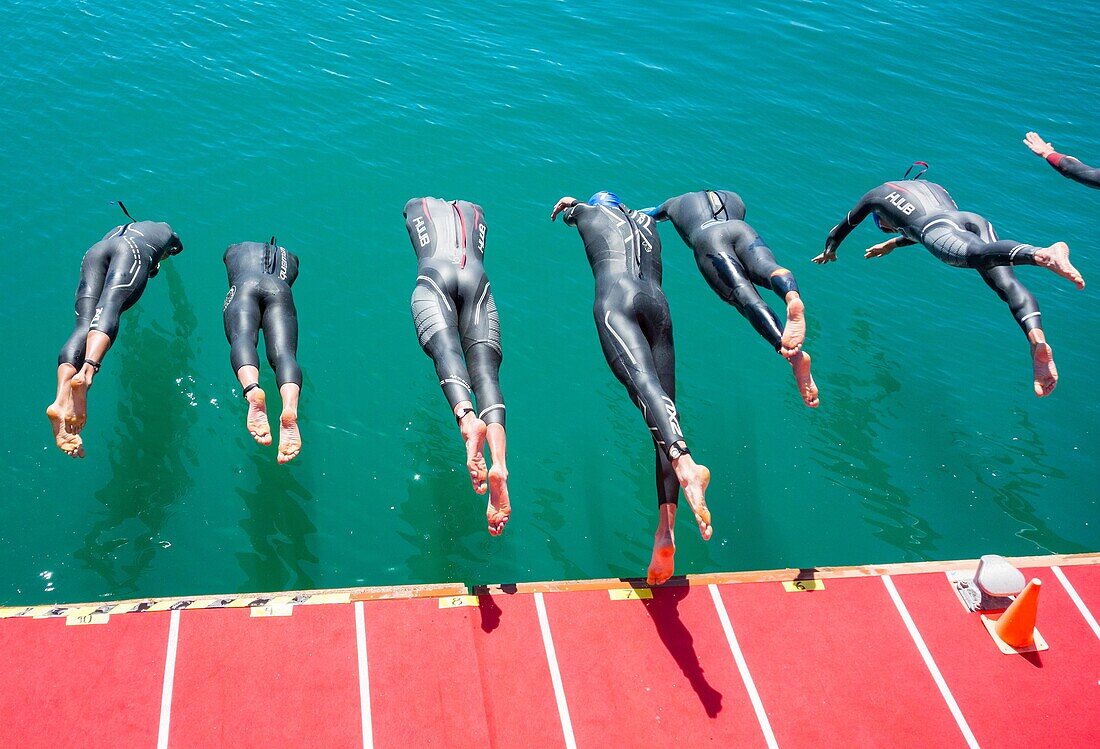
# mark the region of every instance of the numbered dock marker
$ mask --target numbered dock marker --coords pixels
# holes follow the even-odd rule
[[[479,606],[478,597],[473,595],[460,595],[456,596],[451,596],[439,599],[439,609],[463,607],[475,607]]]
[[[647,588],[623,588],[621,589],[611,589],[608,591],[610,599],[614,601],[653,599],[653,593],[651,589]]]
[[[275,604],[277,605],[258,606],[250,608],[250,617],[279,617],[292,616],[294,606],[290,604]]]

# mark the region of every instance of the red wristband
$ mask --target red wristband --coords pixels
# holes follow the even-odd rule
[[[1053,151],[1045,157],[1046,159],[1052,166],[1057,167],[1062,159],[1064,158],[1064,154],[1061,154],[1055,151]]]

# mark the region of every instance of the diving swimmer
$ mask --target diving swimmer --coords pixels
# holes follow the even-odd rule
[[[912,178],[884,184],[869,191],[827,236],[824,252],[812,259],[814,263],[825,264],[836,260],[836,249],[852,230],[870,213],[882,232],[902,235],[870,247],[865,252],[865,258],[882,257],[898,247],[920,243],[947,265],[976,269],[982,278],[1008,305],[1031,345],[1035,392],[1040,398],[1050,394],[1056,386],[1058,375],[1053,361],[1051,348],[1046,341],[1037,301],[1015,276],[1012,265],[1038,265],[1049,269],[1083,289],[1085,285],[1081,275],[1069,260],[1069,249],[1063,241],[1042,248],[1007,240],[998,240],[992,225],[980,215],[960,211],[944,187],[920,179],[923,170]],[[916,162],[927,170],[927,164]]]
[[[692,248],[699,269],[710,286],[722,299],[736,308],[769,344],[790,363],[801,396],[807,406],[815,408],[819,405],[818,390],[811,375],[809,354],[802,350],[806,328],[804,305],[792,272],[778,265],[764,240],[744,220],[746,207],[737,193],[721,190],[705,190],[673,197],[649,212],[657,221],[670,220],[685,243]],[[756,290],[756,285],[772,289],[787,306],[787,322],[781,329],[778,318]]]
[[[1090,167],[1074,157],[1062,154],[1055,151],[1051,143],[1044,141],[1037,132],[1027,132],[1024,142],[1032,152],[1046,160],[1055,169],[1063,175],[1073,180],[1090,187],[1100,189],[1100,168]]]
[[[271,445],[272,439],[266,408],[266,395],[260,387],[257,348],[259,329],[263,330],[268,361],[275,373],[282,404],[277,462],[284,465],[299,455],[302,445],[298,423],[298,409],[302,380],[302,372],[297,361],[298,321],[291,288],[299,274],[299,262],[297,256],[278,245],[273,236],[267,243],[248,241],[230,245],[223,255],[230,287],[223,309],[224,329],[231,347],[230,361],[248,404],[246,425],[250,434],[261,445]]]
[[[466,450],[467,466],[474,490],[479,494],[490,493],[485,514],[490,535],[502,535],[511,513],[507,483],[505,405],[499,382],[499,370],[502,360],[500,328],[496,306],[484,266],[486,226],[481,206],[464,200],[449,201],[427,197],[408,200],[403,211],[410,240],[417,255],[418,273],[411,299],[411,310],[419,342],[425,353],[433,360],[441,387],[456,420]],[[488,466],[483,452],[487,440],[492,466]]]
[[[155,276],[164,257],[177,254],[183,249],[180,239],[167,223],[134,220],[120,201],[120,207],[130,221],[113,229],[88,249],[83,258],[75,305],[76,323],[58,358],[56,400],[45,410],[52,425],[57,447],[72,457],[85,457],[81,432],[87,421],[87,394],[108,350],[117,339],[121,314],[135,304],[141,296],[149,278]]]
[[[596,284],[593,312],[599,338],[607,363],[642,412],[655,443],[656,483],[659,517],[647,579],[650,585],[664,584],[674,573],[675,543],[674,531],[679,491],[682,486],[704,541],[712,538],[711,516],[704,497],[711,477],[708,468],[694,462],[682,432],[675,403],[675,360],[671,316],[662,288],[661,244],[654,220],[647,214],[629,209],[614,193],[598,192],[584,204],[569,196],[562,197],[552,209],[551,220],[564,211],[564,222],[579,229]]]

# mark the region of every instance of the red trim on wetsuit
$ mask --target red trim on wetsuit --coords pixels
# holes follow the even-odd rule
[[[463,216],[461,211],[456,204],[452,204],[455,211],[458,215],[461,228],[462,248],[463,250],[460,265],[460,269],[464,268],[466,260],[466,230]]]
[[[1057,168],[1065,155],[1057,152],[1053,151],[1044,158],[1053,166]]]

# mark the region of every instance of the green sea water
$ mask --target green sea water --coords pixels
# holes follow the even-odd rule
[[[591,316],[593,283],[576,230],[546,220],[557,197],[611,189],[638,208],[704,186],[737,190],[748,202],[748,218],[797,277],[807,303],[820,410],[803,407],[785,363],[707,287],[678,237],[664,225],[665,288],[674,316],[682,423],[697,459],[711,468],[715,537],[707,544],[681,519],[678,573],[1099,550],[1096,371],[1100,317],[1100,193],[1062,178],[1019,142],[1031,128],[1082,160],[1100,163],[1100,7],[1093,3],[762,2],[758,4],[483,2],[26,2],[0,4],[0,221],[3,427],[0,431],[0,604],[139,596],[448,581],[481,582],[644,575],[655,521],[651,444],[643,421],[602,359]],[[428,359],[419,351],[407,306],[416,266],[400,213],[405,200],[425,194],[482,203],[489,227],[487,259],[503,327],[513,519],[501,539],[486,535],[482,499],[470,493],[457,436]],[[1064,239],[1091,286],[1082,292],[1039,268],[1019,271],[1039,300],[1062,379],[1051,398],[1034,398],[1026,342],[1005,307],[973,272],[947,268],[918,247],[866,262],[861,250],[882,236],[863,226],[848,239],[835,266],[812,266],[826,233],[866,189],[898,176],[918,158],[963,207],[990,218],[1002,236],[1041,245]],[[302,259],[295,293],[301,328],[303,454],[285,468],[249,438],[222,328],[225,245],[274,235]],[[122,198],[137,217],[170,221],[185,244],[129,313],[92,392],[84,461],[57,452],[43,411],[53,396],[56,353],[68,334],[81,254],[121,217],[110,201]]]

